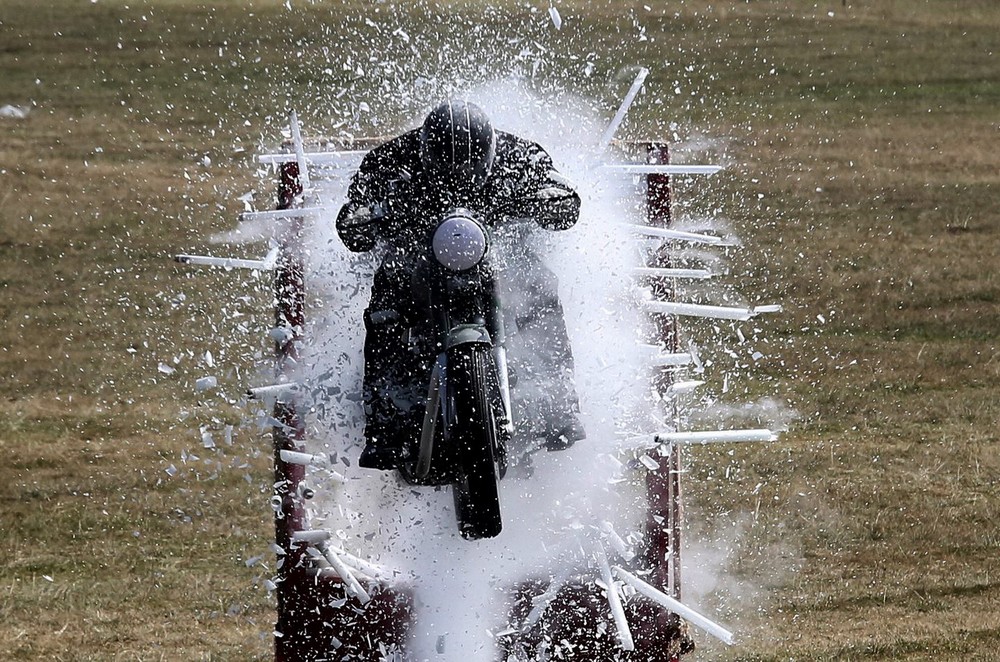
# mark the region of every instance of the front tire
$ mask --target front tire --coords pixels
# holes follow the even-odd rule
[[[456,450],[461,468],[459,477],[453,487],[453,492],[459,529],[465,539],[495,538],[502,530],[498,488],[499,474],[495,449],[499,449],[497,424],[491,395],[496,391],[491,378],[494,369],[488,345],[468,344],[451,348],[448,358],[448,379],[452,408],[451,446]]]

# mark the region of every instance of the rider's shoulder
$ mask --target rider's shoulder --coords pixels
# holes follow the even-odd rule
[[[548,154],[538,143],[526,138],[510,133],[497,130],[496,159],[507,162],[530,162]]]
[[[396,166],[401,162],[411,160],[419,151],[419,129],[414,129],[390,139],[371,149],[362,161],[362,169],[382,168]]]

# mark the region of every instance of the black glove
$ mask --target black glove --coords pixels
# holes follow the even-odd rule
[[[380,237],[388,239],[397,235],[402,227],[402,218],[403,214],[400,211],[401,204],[390,198],[372,204],[371,213],[375,230]]]

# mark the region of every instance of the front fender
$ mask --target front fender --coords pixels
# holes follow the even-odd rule
[[[492,346],[493,342],[488,330],[483,325],[468,324],[457,326],[450,330],[446,339],[446,350],[460,345],[471,344],[481,344]]]

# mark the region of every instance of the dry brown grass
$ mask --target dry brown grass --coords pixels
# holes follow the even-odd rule
[[[681,117],[682,127],[725,137],[736,166],[715,181],[713,191],[748,242],[731,279],[756,300],[785,302],[786,314],[766,320],[752,339],[766,356],[731,392],[749,400],[778,393],[802,415],[778,446],[756,449],[691,451],[691,540],[725,539],[736,550],[721,567],[732,586],[711,597],[730,621],[752,628],[748,642],[733,650],[706,649],[721,659],[992,659],[1000,641],[998,442],[1000,187],[998,136],[1000,11],[993,2],[698,2],[653,7],[616,2],[561,3],[567,26],[587,20],[591,48],[618,55],[599,62],[602,76],[637,62],[654,66],[649,88],[662,92],[635,109],[635,133],[665,132],[660,116]],[[328,127],[324,94],[292,99],[296,85],[331,90],[346,82],[341,71],[326,77],[322,47],[357,48],[336,26],[344,19],[356,27],[367,4],[315,4],[287,14],[278,1],[203,7],[186,0],[151,2],[135,7],[103,2],[2,3],[0,104],[38,102],[28,121],[0,123],[0,376],[0,621],[0,657],[7,659],[263,659],[268,656],[273,606],[254,578],[270,573],[243,561],[265,553],[269,534],[267,441],[240,427],[233,447],[202,453],[197,427],[240,420],[219,394],[200,398],[191,391],[206,349],[216,354],[227,393],[237,394],[265,345],[267,285],[232,274],[180,272],[165,257],[179,250],[204,249],[206,236],[231,224],[234,195],[256,186],[240,145],[253,152],[274,115],[302,100],[307,121]],[[635,19],[643,23],[653,41],[622,40]],[[548,46],[580,50],[577,43],[539,31]],[[604,80],[579,82],[580,92],[604,94]],[[168,378],[156,366],[177,357],[179,371]],[[421,12],[397,19],[418,30]],[[665,94],[678,79],[685,95]],[[204,457],[184,465],[182,452]]]

